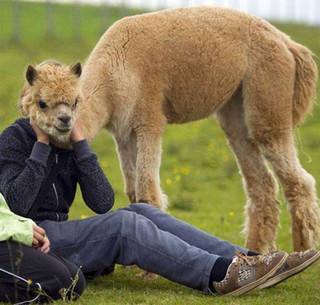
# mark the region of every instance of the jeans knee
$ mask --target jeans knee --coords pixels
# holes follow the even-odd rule
[[[135,212],[139,214],[144,210],[151,209],[157,209],[154,206],[146,203],[132,203],[134,204],[130,204],[130,207],[129,205],[128,210]]]
[[[135,233],[135,229],[137,225],[138,221],[138,216],[136,213],[132,213],[132,211],[131,211],[123,209],[115,211],[117,212],[116,219],[113,220],[116,222],[117,232],[120,236],[126,236],[130,235],[130,236]]]
[[[67,267],[62,265],[58,266],[55,266],[55,269],[52,275],[52,280],[41,283],[42,289],[47,295],[55,300],[62,298],[68,294],[68,290],[72,287],[72,282],[71,275]]]
[[[114,221],[118,224],[122,226],[129,225],[132,221],[133,219],[132,214],[133,214],[130,210],[124,209],[120,209],[115,212],[116,213]]]

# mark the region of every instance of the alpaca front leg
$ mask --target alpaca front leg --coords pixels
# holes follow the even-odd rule
[[[136,182],[135,186],[137,202],[143,202],[148,203],[162,210],[165,210],[167,206],[167,198],[165,194],[163,194],[160,188],[160,178],[159,173],[161,162],[162,133],[163,127],[157,132],[150,127],[140,128],[136,130],[137,149],[136,170]],[[152,280],[157,278],[157,275],[148,271],[144,271],[138,275],[146,280]]]
[[[163,194],[160,188],[160,178],[159,173],[161,162],[162,129],[155,131],[150,127],[145,127],[136,130],[137,137],[137,151],[136,174],[136,182],[135,186],[137,202],[145,202],[153,205],[162,210],[165,210],[167,205],[167,198],[165,194]]]
[[[132,131],[129,136],[129,137],[124,140],[124,137],[116,135],[114,136],[117,146],[117,150],[120,163],[125,184],[125,191],[131,203],[137,202],[136,197],[135,189],[136,171],[136,158],[137,154],[136,137],[135,133]]]

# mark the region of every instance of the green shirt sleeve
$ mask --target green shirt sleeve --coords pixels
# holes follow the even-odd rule
[[[19,216],[12,213],[6,203],[4,198],[0,192],[0,241],[10,240],[21,243],[25,245],[31,246],[33,239],[33,226],[34,222],[30,219]]]

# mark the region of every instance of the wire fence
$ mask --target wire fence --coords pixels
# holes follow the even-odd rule
[[[81,34],[81,25],[83,16],[80,11],[81,5],[90,5],[99,6],[101,22],[101,26],[104,30],[112,13],[112,8],[118,7],[117,15],[121,17],[127,16],[132,14],[134,9],[138,9],[143,12],[169,8],[186,7],[204,5],[212,5],[232,8],[257,15],[269,20],[283,22],[304,23],[314,25],[320,25],[320,0],[151,0],[147,1],[143,0],[29,0],[29,2],[45,2],[45,32],[48,37],[55,35],[55,24],[54,19],[55,9],[55,5],[60,4],[73,4],[74,38],[80,38]],[[21,23],[20,17],[21,13],[21,3],[25,0],[12,0],[13,31],[12,33],[14,41],[19,41],[20,37]]]

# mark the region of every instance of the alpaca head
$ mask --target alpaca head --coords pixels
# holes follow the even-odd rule
[[[21,115],[29,117],[35,121],[39,128],[49,135],[51,140],[55,143],[62,146],[68,146],[70,142],[70,133],[77,118],[78,113],[77,108],[80,101],[79,78],[81,74],[81,66],[79,62],[72,67],[67,66],[53,60],[49,60],[42,63],[35,67],[29,65],[26,72],[26,81],[18,104]]]

